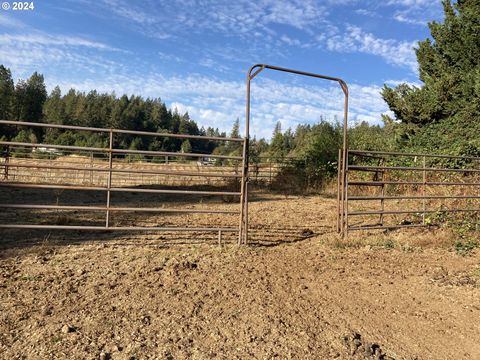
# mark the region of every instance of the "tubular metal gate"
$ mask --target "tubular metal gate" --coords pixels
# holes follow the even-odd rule
[[[66,210],[105,212],[105,226],[74,226],[50,224],[46,225],[32,224],[0,224],[0,228],[37,229],[92,230],[119,230],[126,231],[135,230],[217,232],[221,242],[222,232],[238,232],[240,241],[243,237],[248,209],[245,205],[245,198],[246,160],[247,139],[148,132],[60,125],[0,120],[0,125],[28,128],[56,129],[108,134],[108,147],[104,148],[45,144],[38,144],[9,141],[0,141],[0,145],[5,149],[3,157],[3,176],[0,180],[0,187],[7,188],[42,189],[88,191],[100,191],[106,193],[105,206],[74,206],[0,203],[0,209],[31,209]],[[115,207],[111,205],[111,196],[113,192],[133,193],[220,196],[240,196],[240,209],[236,211],[219,210],[137,207]],[[112,212],[186,213],[217,214],[228,214],[239,215],[239,227],[178,227],[112,226],[110,219]],[[208,154],[121,149],[114,147],[115,135],[123,134],[138,136],[200,140],[198,141],[234,142],[241,143],[243,147],[242,156],[229,156]],[[204,191],[138,188],[112,185],[113,174],[139,174],[151,177],[158,176],[176,176],[241,180],[241,191]],[[241,162],[243,171],[239,174],[235,172],[201,171],[178,171],[172,170],[121,168],[114,166],[115,155],[120,156],[134,155],[188,158],[230,160]],[[71,162],[57,164],[45,163],[32,163],[15,161],[9,154],[16,149],[30,149],[31,151],[41,149],[48,154],[65,151],[73,153],[91,154],[93,163],[93,154],[103,154],[106,166],[91,166],[87,168]],[[102,186],[86,186],[75,182],[72,178],[62,181],[47,182],[42,184],[31,180],[40,172],[67,171],[90,172],[92,179],[94,174],[106,174],[106,180]],[[33,171],[30,180],[10,181],[20,169],[27,169]],[[9,200],[15,201],[13,193]]]
[[[337,231],[345,235],[351,230],[394,229],[430,226],[445,220],[443,214],[462,213],[480,214],[480,195],[478,191],[480,184],[480,158],[416,153],[347,150],[345,166],[339,166],[338,179],[338,212]],[[342,169],[345,169],[345,188],[341,189]],[[343,200],[340,196],[341,192],[346,193]],[[342,160],[341,150],[339,156],[339,164]],[[360,219],[354,224],[352,218]]]

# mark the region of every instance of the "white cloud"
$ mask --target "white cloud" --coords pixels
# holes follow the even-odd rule
[[[393,15],[393,19],[399,22],[415,25],[426,26],[430,20],[441,18],[442,14],[442,5],[440,1],[424,0],[391,0],[383,5],[396,7]]]
[[[289,25],[301,29],[315,23],[326,14],[326,8],[313,0],[264,0],[260,1],[246,0],[231,1],[227,0],[221,0],[213,2],[176,0],[159,4],[154,1],[147,1],[143,4],[143,8],[122,0],[103,0],[103,4],[107,5],[116,15],[143,25],[161,27],[166,30],[174,28],[177,30],[183,28],[185,32],[194,29],[212,29],[221,31],[228,30],[238,32],[243,32],[271,24]],[[145,12],[146,8],[156,8],[157,12]]]
[[[100,79],[93,78],[79,82],[68,82],[53,78],[48,84],[50,88],[59,84],[63,91],[72,87],[83,91],[96,90],[109,93],[114,91],[118,94],[140,94],[146,97],[160,97],[171,107],[177,109],[180,114],[186,112],[202,126],[218,127],[222,131],[229,131],[235,119],[240,118],[242,132],[245,115],[245,86],[244,82],[219,80],[198,76],[176,77],[166,77],[159,74],[151,74],[142,78],[132,76],[116,75]],[[343,121],[343,94],[339,86],[327,83],[303,86],[292,83],[285,83],[264,78],[256,78],[252,86],[252,112],[251,135],[269,138],[277,121],[281,121],[284,129],[290,127],[294,128],[301,123],[317,123],[322,116],[331,121],[336,118]],[[353,83],[350,87],[350,125],[363,121],[377,123],[381,121],[380,114],[388,110],[379,93],[381,88],[377,86],[361,86]]]
[[[37,34],[33,33],[33,34],[24,35],[14,34],[0,34],[0,45],[15,45],[20,46],[23,44],[31,44],[40,45],[57,46],[80,47],[84,47],[102,50],[117,50],[105,44],[98,42],[76,37],[57,35]]]
[[[162,2],[148,0],[138,4],[124,0],[103,0],[99,1],[90,1],[90,6],[94,8],[100,6],[131,26],[135,30],[147,36],[164,39],[180,37],[186,34],[204,34],[217,33],[228,38],[239,37],[245,40],[253,41],[252,35],[258,34],[261,41],[267,41],[263,44],[268,45],[269,36],[276,37],[276,26],[281,25],[305,31],[311,30],[328,16],[327,7],[314,0],[238,0],[234,1],[228,0],[209,1],[195,0],[174,0]]]
[[[131,7],[128,2],[124,3],[123,1],[115,0],[103,0],[103,2],[108,8],[112,12],[120,16],[141,24],[152,24],[157,21],[155,17],[145,12]]]
[[[408,6],[406,7],[415,6],[433,6],[435,5],[435,1],[429,0],[390,0],[386,2],[386,5],[403,6]]]
[[[401,84],[406,84],[412,86],[421,87],[422,85],[422,83],[418,81],[412,81],[404,79],[402,80],[386,80],[385,83],[387,85],[393,87],[397,86]]]
[[[128,53],[103,43],[92,40],[74,36],[46,34],[32,29],[28,35],[18,34],[0,34],[0,55],[1,63],[10,68],[15,75],[21,77],[29,76],[34,71],[48,72],[51,68],[58,72],[65,71],[71,74],[74,68],[76,73],[91,74],[97,72],[107,72],[122,69],[124,66],[103,56],[106,54],[117,53],[119,52]]]
[[[11,29],[22,29],[26,27],[24,23],[19,20],[9,16],[2,14],[0,14],[0,25],[1,27],[5,27]]]
[[[415,42],[379,38],[357,26],[347,26],[340,30],[330,17],[330,12],[334,7],[347,6],[354,12],[372,17],[384,18],[387,22],[391,17],[401,22],[412,24],[426,24],[422,16],[438,8],[438,4],[432,6],[432,1],[418,0],[391,0],[384,3],[380,3],[369,0],[362,2],[355,0],[328,0],[321,2],[314,0],[219,0],[215,1],[199,0],[182,0],[160,1],[149,0],[139,3],[122,0],[87,0],[94,9],[100,7],[122,20],[121,25],[126,25],[134,30],[151,37],[176,43],[180,39],[184,40],[183,47],[200,59],[200,65],[214,68],[221,71],[231,70],[231,63],[225,68],[212,65],[216,57],[225,55],[230,62],[246,62],[251,63],[253,59],[276,59],[288,56],[296,48],[309,48],[324,46],[330,51],[357,52],[380,56],[389,64],[406,67],[416,72],[416,62],[413,50]],[[204,39],[214,35],[220,35],[213,44],[203,45]],[[391,14],[387,15],[379,11],[387,8]],[[224,52],[222,46],[227,48]]]
[[[417,19],[415,18],[410,16],[410,12],[402,12],[398,11],[394,16],[394,19],[400,22],[417,25],[427,25],[428,21],[429,20]]]
[[[365,32],[360,28],[356,26],[348,25],[345,33],[326,38],[327,48],[332,51],[347,52],[360,52],[380,56],[388,63],[395,65],[408,67],[415,72],[417,71],[417,64],[414,49],[416,45],[416,41],[411,42],[377,38],[373,34]]]

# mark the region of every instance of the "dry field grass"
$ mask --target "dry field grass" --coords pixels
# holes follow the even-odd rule
[[[251,246],[235,246],[233,234],[222,247],[217,245],[215,234],[189,233],[138,233],[46,232],[1,230],[0,239],[0,358],[5,359],[272,359],[480,359],[480,254],[475,248],[465,257],[454,251],[455,233],[436,229],[352,233],[348,240],[341,240],[335,232],[336,204],[334,195],[300,197],[255,193],[250,206]],[[237,216],[190,214],[119,214],[113,220],[116,224],[163,225],[203,225],[234,226],[238,224]],[[135,205],[196,207],[237,210],[238,204],[206,197],[185,199],[176,197],[154,198],[131,193],[116,201]],[[76,199],[70,191],[58,194],[45,192],[27,193],[33,202],[58,197],[64,202]],[[54,211],[27,212],[31,221],[43,223],[59,217]],[[79,223],[101,221],[101,217],[77,212],[69,214]],[[89,193],[79,200],[88,204],[104,200],[104,194]],[[0,193],[0,201],[23,198],[26,191]],[[21,216],[21,211],[0,214],[1,222]]]
[[[98,169],[108,169],[109,165],[108,160],[75,155],[57,157],[56,159],[34,159],[27,157],[17,157],[9,158],[8,165],[8,180],[18,182],[30,182],[48,184],[62,184],[92,186],[106,186],[108,179],[108,171],[98,171]],[[212,166],[200,165],[194,161],[159,163],[144,161],[133,161],[114,159],[112,168],[116,170],[122,170],[126,172],[113,172],[112,179],[112,187],[143,186],[162,184],[167,186],[214,185],[226,185],[225,178],[217,177],[195,176],[182,175],[173,177],[163,174],[156,174],[140,173],[147,171],[167,173],[172,172],[224,175],[241,175],[241,164],[218,166]],[[280,169],[278,165],[265,163],[253,167],[252,177],[256,180],[263,181],[267,183],[273,179]],[[5,178],[5,159],[0,159],[0,177]],[[77,170],[62,169],[66,167],[81,168]],[[35,166],[51,168],[36,168]]]
[[[107,186],[108,171],[98,171],[98,169],[108,169],[109,165],[108,160],[94,159],[83,156],[64,156],[54,159],[9,158],[8,166],[9,181],[75,185],[96,186]],[[161,174],[140,173],[139,171],[168,172],[184,172],[231,175],[239,175],[238,167],[230,166],[220,167],[199,165],[195,162],[175,163],[154,163],[142,161],[129,162],[125,160],[114,160],[111,168],[117,170],[128,170],[128,172],[113,172],[112,179],[112,186],[119,187],[149,185],[155,184],[174,185],[221,184],[225,181],[220,178],[209,178],[193,176],[179,176],[173,177]],[[83,168],[80,170],[58,169],[58,167],[66,167]],[[35,166],[50,167],[49,169],[34,168]],[[28,165],[28,168],[14,165]]]

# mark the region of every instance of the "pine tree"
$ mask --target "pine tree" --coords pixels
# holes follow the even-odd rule
[[[43,75],[34,72],[32,76],[25,82],[21,81],[17,84],[16,92],[17,104],[17,110],[18,120],[36,122],[41,122],[43,113],[43,106],[47,98],[47,93]]]
[[[435,22],[428,23],[433,40],[427,39],[420,42],[416,52],[422,86],[418,87],[402,84],[393,89],[385,86],[382,92],[383,97],[398,120],[403,122],[423,125],[438,122],[458,114],[472,119],[480,114],[480,24],[478,20],[480,15],[480,2],[476,0],[463,0],[453,4],[449,1],[443,1],[445,19],[443,23]]]
[[[65,104],[62,97],[60,87],[56,86],[46,101],[43,107],[43,115],[46,122],[54,124],[64,124],[66,119]]]
[[[234,123],[231,131],[230,136],[232,138],[240,138],[240,129],[239,118],[237,118]]]
[[[270,155],[275,159],[282,159],[286,154],[286,150],[284,147],[284,137],[282,133],[281,123],[277,121],[272,137],[270,148]]]
[[[231,155],[238,156],[242,155],[241,154],[242,143],[234,141],[228,141],[225,145],[225,153]],[[237,118],[234,122],[232,129],[229,135],[230,138],[240,138],[240,129],[239,118]]]
[[[0,64],[0,120],[12,120],[13,118],[14,94],[14,83],[12,78],[10,69],[7,68]]]
[[[192,151],[192,147],[190,141],[187,139],[182,142],[181,148],[181,152],[184,153],[191,153]]]

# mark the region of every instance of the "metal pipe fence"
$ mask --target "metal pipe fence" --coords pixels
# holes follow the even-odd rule
[[[105,226],[33,225],[29,224],[2,224],[0,228],[13,228],[113,230],[167,230],[217,231],[220,244],[222,232],[238,232],[238,244],[248,243],[248,185],[252,177],[249,154],[251,91],[251,81],[264,69],[330,81],[338,84],[343,92],[343,138],[338,185],[339,212],[342,216],[337,226],[343,228],[346,198],[346,175],[348,139],[348,115],[349,91],[346,82],[340,78],[264,64],[255,64],[248,70],[246,82],[246,110],[245,135],[244,139],[236,138],[160,133],[114,129],[99,128],[0,120],[0,125],[57,129],[108,134],[109,146],[105,148],[82,146],[43,144],[34,144],[22,142],[0,141],[0,147],[7,147],[3,163],[4,172],[0,187],[64,190],[102,191],[107,193],[105,207],[97,207],[95,211],[105,212]],[[197,228],[143,227],[126,227],[112,226],[110,222],[110,212],[119,211],[134,211],[131,207],[116,208],[111,206],[111,196],[112,192],[134,192],[193,195],[240,196],[239,228],[219,228],[207,227]],[[239,192],[143,189],[117,186],[114,182],[114,174],[129,172],[118,168],[117,164],[118,158],[139,154],[145,157],[164,157],[167,165],[170,158],[209,158],[221,161],[235,161],[241,164],[241,170],[230,175],[210,172],[177,171],[147,170],[132,169],[131,171],[142,175],[189,176],[211,178],[227,178],[240,180],[240,188]],[[131,150],[115,148],[113,138],[120,134],[215,141],[240,142],[242,145],[242,156],[231,156],[208,154],[142,150]],[[90,185],[66,184],[41,184],[37,182],[27,182],[11,181],[10,176],[11,169],[35,169],[40,172],[51,170],[60,171],[90,171]],[[36,164],[21,164],[17,161],[11,163],[12,157],[7,150],[12,148],[21,149],[26,154],[32,153],[34,149],[44,149],[53,153],[52,158],[62,153],[90,153],[90,167],[65,162],[58,166],[50,163]],[[253,167],[254,180],[266,180],[271,183],[275,176],[283,169],[282,165],[273,164],[269,158],[268,165],[262,170],[257,163]],[[95,186],[95,174],[107,174],[107,180],[99,186]],[[98,157],[108,162],[108,166],[96,166],[95,161]],[[25,204],[3,204],[12,208],[16,205],[21,205],[23,209]],[[50,205],[49,209],[62,209],[58,205]],[[32,209],[41,205],[29,204]],[[140,212],[146,208],[135,208]],[[76,211],[84,208],[76,207]],[[65,181],[73,180],[66,177]]]
[[[338,194],[345,194],[344,199],[340,195],[337,199],[337,231],[346,236],[349,231],[358,230],[414,228],[432,226],[444,220],[444,216],[459,213],[480,214],[480,196],[478,192],[480,184],[480,158],[430,154],[351,150],[347,150],[346,155],[339,153],[339,164],[344,157],[347,161],[344,166],[340,165],[337,184]],[[345,169],[345,181],[342,185],[341,168]]]
[[[97,147],[44,144],[36,144],[13,141],[0,141],[0,147],[4,147],[2,166],[4,171],[0,181],[0,188],[6,189],[8,202],[0,203],[1,209],[40,210],[49,210],[62,211],[69,210],[105,213],[104,226],[43,224],[24,224],[10,223],[0,224],[0,228],[31,229],[97,230],[148,231],[178,231],[217,232],[221,241],[222,233],[237,232],[242,237],[243,227],[193,226],[189,227],[153,226],[116,226],[111,224],[111,213],[118,212],[172,213],[191,214],[223,214],[239,216],[240,225],[245,223],[244,217],[248,216],[248,209],[245,205],[244,187],[239,191],[228,191],[220,189],[206,190],[164,189],[124,186],[120,186],[116,182],[115,174],[138,174],[150,176],[208,178],[238,181],[244,181],[247,173],[238,174],[233,167],[215,167],[215,172],[206,167],[200,171],[197,165],[196,170],[178,170],[167,167],[168,159],[162,168],[137,168],[132,164],[118,163],[116,158],[131,155],[145,155],[153,157],[187,158],[200,159],[207,158],[240,162],[245,162],[247,143],[247,139],[221,137],[173,134],[98,128],[0,120],[0,125],[12,125],[30,128],[52,128],[63,130],[104,133],[108,135],[108,147],[103,148]],[[214,154],[122,149],[114,147],[114,139],[117,134],[126,134],[144,136],[229,142],[239,142],[243,148],[243,156],[230,156]],[[182,196],[239,197],[242,201],[239,210],[205,209],[152,207],[112,206],[111,193],[137,193]],[[99,206],[35,204],[18,204],[12,189],[29,189],[33,191],[43,189],[63,191],[97,191],[106,194],[105,205]],[[25,158],[25,154],[32,155],[32,149],[52,149],[52,157],[65,154],[81,156],[88,153],[89,161],[83,164],[77,161],[60,159],[57,163],[47,159],[32,164],[32,158]],[[103,175],[103,180],[95,183],[93,174],[89,185],[79,184],[76,180],[82,172]],[[59,170],[65,173],[60,181],[51,182],[44,174],[55,170],[53,177],[57,180]],[[33,172],[22,178],[18,175],[20,170]],[[37,180],[43,175],[48,183],[42,183]],[[24,154],[18,158],[12,155],[16,151]],[[162,185],[154,181],[152,185]],[[80,193],[77,199],[81,199]]]

